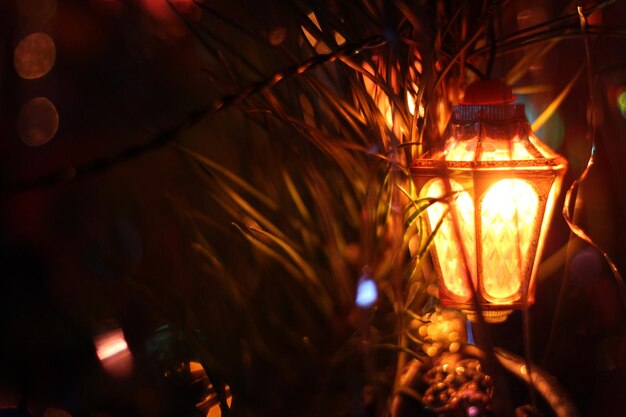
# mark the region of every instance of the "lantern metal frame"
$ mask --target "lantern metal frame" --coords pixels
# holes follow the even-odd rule
[[[437,237],[431,243],[430,252],[434,270],[439,282],[439,296],[442,305],[463,310],[473,322],[477,317],[476,299],[487,322],[503,322],[513,309],[521,309],[533,304],[537,271],[552,214],[562,183],[567,164],[564,158],[555,153],[534,135],[526,118],[523,104],[498,104],[494,105],[460,105],[455,107],[446,134],[447,140],[445,144],[425,154],[412,164],[411,173],[416,193],[421,197],[428,197],[424,193],[435,180],[444,181],[447,196],[434,196],[446,201],[450,209],[449,218],[439,220],[456,222],[454,238],[463,255],[462,262],[471,278],[463,271],[457,271],[471,294],[460,295],[449,289],[443,275]],[[529,245],[518,257],[520,264],[519,276],[520,284],[518,290],[509,296],[501,298],[490,296],[485,288],[483,235],[488,225],[483,224],[482,218],[484,198],[493,185],[504,179],[522,180],[533,188],[538,200]],[[464,221],[456,212],[459,208],[455,201],[461,191],[471,196],[474,213],[472,226],[474,233],[473,263],[468,256],[468,250],[459,239],[459,223]],[[495,145],[508,150],[505,160],[490,160],[485,155],[485,147]],[[449,150],[454,147],[469,148],[461,160],[450,160],[455,156]],[[427,233],[433,233],[434,228],[425,209]],[[524,153],[524,158],[516,158],[514,147]],[[452,188],[452,181],[460,186],[461,190]]]

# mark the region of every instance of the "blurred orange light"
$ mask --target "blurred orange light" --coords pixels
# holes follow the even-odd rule
[[[43,145],[52,139],[56,133],[59,125],[59,115],[53,103],[45,97],[38,97],[30,100],[22,106],[19,112],[17,120],[17,131],[22,141],[26,144],[31,147]]]
[[[62,409],[50,407],[46,409],[43,415],[43,417],[72,417],[72,415],[66,411]]]
[[[172,10],[172,6],[177,10],[181,12],[188,12],[194,4],[194,0],[170,0],[169,4],[167,0],[140,0],[142,7],[151,15],[155,18],[161,20],[169,20],[178,18],[175,11]]]
[[[121,328],[100,334],[94,340],[97,356],[106,370],[113,375],[122,377],[131,374],[133,367],[133,359]]]
[[[206,417],[219,417],[222,415],[219,400],[214,388],[211,383],[208,388],[209,388],[209,394],[199,403],[195,406],[200,410],[206,413]],[[226,398],[226,405],[231,408],[233,399],[230,387],[226,384],[224,387],[224,394]]]
[[[212,407],[209,410],[206,416],[207,417],[221,417],[222,415],[221,410],[218,404],[217,404]],[[226,402],[229,408],[231,407],[232,403],[232,396],[228,396],[226,400]]]
[[[23,79],[34,79],[39,78],[47,74],[54,65],[56,56],[56,51],[54,42],[50,36],[44,33],[38,32],[29,35],[22,39],[15,49],[14,56],[14,65],[17,72]]]
[[[127,344],[123,337],[119,337],[115,336],[107,339],[102,340],[98,347],[97,352],[98,356],[101,361],[104,361],[119,353],[120,353],[128,349]]]

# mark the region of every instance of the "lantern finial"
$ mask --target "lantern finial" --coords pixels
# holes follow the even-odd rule
[[[501,80],[497,79],[485,79],[483,80],[478,80],[472,83],[466,88],[464,96],[459,102],[463,105],[497,105],[510,104],[515,102],[516,98],[512,93],[512,87]]]

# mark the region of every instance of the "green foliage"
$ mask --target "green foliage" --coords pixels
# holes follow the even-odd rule
[[[492,39],[487,28],[499,6],[463,1],[412,2],[338,1],[278,1],[261,5],[255,1],[222,2],[205,0],[197,3],[203,12],[199,21],[181,15],[206,52],[207,71],[215,82],[215,95],[232,95],[228,121],[245,133],[237,161],[219,161],[211,158],[211,147],[229,138],[217,137],[208,129],[198,132],[209,145],[178,145],[194,167],[203,187],[197,191],[202,204],[195,206],[173,201],[193,231],[194,241],[189,248],[197,253],[199,273],[185,283],[185,294],[194,294],[180,326],[206,366],[232,388],[234,409],[240,415],[347,415],[363,408],[384,415],[395,390],[407,390],[397,382],[407,358],[424,355],[416,346],[421,342],[406,331],[409,320],[425,320],[436,304],[419,265],[434,237],[426,232],[421,214],[436,200],[414,197],[408,172],[411,160],[440,139],[451,105],[456,103],[465,85],[491,71],[493,60],[522,50],[516,65],[510,65],[506,79],[520,81],[532,62],[561,40],[577,35],[577,16],[568,8],[560,18]],[[365,312],[354,304],[357,279],[367,273],[377,282],[381,296],[376,307]],[[580,72],[537,120],[545,121],[568,93]],[[386,42],[358,53],[360,42],[383,33]]]

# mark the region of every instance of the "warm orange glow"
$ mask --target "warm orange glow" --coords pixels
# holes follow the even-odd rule
[[[300,26],[309,44],[315,49],[317,53],[324,54],[331,52],[330,48],[322,41],[317,39],[315,35],[305,28],[305,26]],[[307,16],[311,22],[315,25],[320,32],[323,31],[321,27],[314,12],[310,12]]]
[[[111,331],[100,334],[94,340],[97,355],[103,366],[109,373],[115,376],[124,377],[129,375],[133,369],[133,357],[129,350],[123,333],[121,329]]]
[[[47,408],[43,414],[43,417],[72,417],[72,415],[68,412],[62,409],[58,408],[50,407],[51,408]]]
[[[201,410],[206,412],[206,417],[219,417],[222,415],[218,398],[216,393],[212,384],[208,386],[210,392],[200,403],[196,404],[196,407]],[[233,399],[230,387],[226,384],[224,387],[226,399],[226,404],[230,409],[232,406],[232,401]]]
[[[394,113],[392,109],[392,105],[389,97],[384,90],[377,85],[378,84],[368,77],[364,76],[363,79],[363,83],[368,94],[372,99],[378,108],[385,121],[388,128],[393,130],[394,126]],[[413,83],[412,88],[406,91],[406,100],[407,108],[411,116],[415,116],[417,91],[419,91],[419,87]],[[363,69],[375,77],[377,76],[377,71],[367,62],[363,64]],[[424,106],[420,103],[418,107],[418,117],[424,117]],[[400,131],[405,133],[404,128],[400,127]]]
[[[467,300],[472,295],[467,285],[468,277],[461,246],[455,237],[453,218],[453,213],[449,208],[449,204],[438,202],[432,205],[427,209],[431,232],[435,230],[441,220],[441,225],[434,237],[434,245],[437,252],[443,280],[447,289],[457,296]],[[461,234],[466,241],[465,244],[470,271],[473,275],[476,270],[476,263],[474,221],[474,208],[472,200],[468,192],[462,190],[462,186],[450,179],[450,184],[453,191],[457,192],[452,201],[455,206]],[[423,196],[438,198],[445,196],[445,188],[442,180],[436,180],[426,187]]]
[[[115,355],[124,351],[128,348],[126,341],[121,337],[113,337],[106,339],[102,340],[98,347],[97,352],[98,356],[101,361],[105,361]]]
[[[406,91],[407,104],[409,112],[412,116],[415,116],[416,100],[416,96],[419,89],[417,85],[413,84],[413,91]],[[424,107],[420,102],[418,110],[418,117],[424,117],[424,113],[425,111]]]
[[[203,367],[200,363],[191,361],[193,362],[189,362],[189,369],[191,373],[200,373],[204,372],[204,368]]]
[[[416,330],[415,335],[422,343],[422,350],[431,357],[437,356],[443,352],[448,351],[455,354],[460,348],[461,343],[467,342],[466,322],[464,316],[459,312],[455,310],[437,308],[435,312],[426,316],[421,320],[413,320],[410,325],[411,329]]]
[[[34,33],[21,40],[15,49],[14,56],[14,65],[17,72],[23,79],[34,79],[39,78],[47,74],[54,65],[56,57],[56,50],[54,42],[50,36],[44,33]]]
[[[535,224],[539,200],[535,189],[525,181],[517,179],[503,179],[491,186],[485,194],[481,202],[482,285],[486,296],[493,301],[506,302],[516,300],[529,263],[528,254],[535,231]],[[434,244],[446,289],[462,299],[469,299],[471,294],[467,284],[467,275],[461,245],[466,248],[467,261],[472,275],[476,274],[475,228],[474,215],[475,211],[473,199],[457,182],[450,180],[451,189],[457,193],[452,200],[458,220],[461,242],[456,242],[452,214],[448,203],[436,202],[427,209],[430,230],[435,231],[440,221],[441,224],[434,238]],[[423,196],[441,198],[445,196],[444,181],[439,179],[432,182],[424,188]]]
[[[367,92],[376,104],[380,112],[385,119],[388,128],[393,128],[393,115],[390,101],[387,95],[373,80],[368,77],[363,77],[363,82]],[[362,65],[364,69],[373,76],[376,76],[376,71],[367,62]]]
[[[193,0],[170,0],[170,3],[166,0],[140,0],[141,6],[151,15],[159,20],[171,20],[179,18],[172,8],[172,4],[179,12],[188,13],[194,6]]]
[[[209,410],[206,416],[207,417],[221,417],[222,413],[218,403],[209,409]],[[229,408],[231,407],[232,403],[232,396],[228,396],[226,400],[226,402]]]
[[[478,136],[474,138],[460,141],[450,138],[446,144],[444,151],[438,155],[442,159],[449,161],[501,161],[532,160],[533,156],[526,147],[522,141],[516,138],[510,141],[498,139],[485,138],[481,138],[479,151],[478,146]]]
[[[338,32],[335,31],[334,34],[334,38],[337,44],[338,45],[340,46],[346,43],[346,39]]]
[[[538,204],[538,197],[534,188],[524,180],[514,179],[503,179],[491,186],[483,198],[481,206],[482,262],[483,286],[487,297],[496,301],[504,301],[518,294],[526,271],[532,261],[527,255],[534,235]]]
[[[284,27],[277,27],[270,31],[270,32],[268,36],[269,43],[273,46],[277,46],[281,44],[285,39],[287,35],[287,29]]]
[[[18,114],[17,121],[17,131],[22,141],[29,146],[39,146],[44,144],[51,140],[57,132],[59,124],[59,116],[55,106],[51,101],[44,97],[37,97],[30,100],[22,106]]]
[[[472,102],[454,107],[452,117],[446,131],[447,140],[415,160],[411,170],[419,196],[442,197],[441,201],[426,210],[428,233],[437,230],[430,248],[434,271],[439,279],[439,297],[443,306],[462,309],[472,321],[476,320],[479,309],[487,322],[503,322],[512,310],[525,308],[533,303],[537,267],[566,166],[566,161],[538,139],[533,133],[524,113],[524,105],[510,104],[503,99],[502,103],[493,105]],[[477,298],[471,298],[473,288]],[[452,196],[445,196],[448,189]]]

